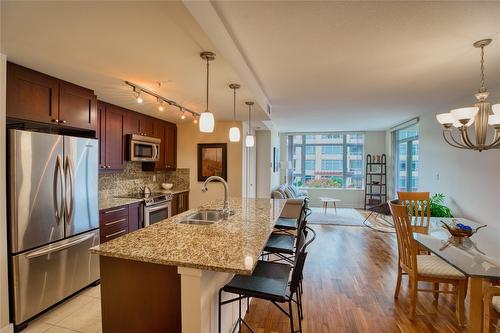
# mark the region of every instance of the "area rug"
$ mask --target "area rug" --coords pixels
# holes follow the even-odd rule
[[[364,225],[376,231],[387,233],[395,233],[394,223],[393,225],[392,217],[381,214],[373,213],[370,215],[371,212],[365,211],[360,211],[361,215],[363,215],[364,219]]]
[[[318,207],[311,207],[312,213],[308,219],[308,223],[313,224],[335,225],[350,226],[363,226],[364,219],[355,209],[349,208],[338,208],[336,212],[333,208],[329,208],[325,214],[323,209]]]

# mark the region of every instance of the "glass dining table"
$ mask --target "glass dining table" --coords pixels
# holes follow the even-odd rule
[[[424,234],[414,233],[414,240],[423,246],[469,277],[470,281],[469,298],[469,319],[468,328],[469,332],[482,332],[483,302],[483,292],[485,287],[493,281],[500,281],[500,228],[489,226],[481,229],[475,234],[469,238],[465,238],[462,242],[457,242],[452,240],[448,231],[443,228],[441,221],[450,224],[454,220],[458,223],[469,225],[474,229],[481,225],[475,222],[462,218],[453,219],[449,218],[431,218],[428,234]]]

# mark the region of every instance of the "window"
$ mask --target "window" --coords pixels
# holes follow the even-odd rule
[[[330,145],[326,146],[321,146],[321,154],[326,155],[326,154],[335,155],[342,155],[343,150],[343,146],[337,145]]]
[[[306,154],[309,155],[314,155],[315,153],[315,146],[306,146],[305,149]]]
[[[305,163],[305,170],[307,171],[314,170],[315,168],[315,160],[306,160]]]
[[[394,150],[396,151],[395,176],[395,191],[417,191],[418,189],[419,140],[418,136],[419,132],[418,124],[414,124],[396,131],[395,134],[395,145]]]
[[[294,186],[303,187],[334,188],[363,188],[364,134],[360,133],[329,133],[327,134],[304,134],[288,135],[288,142],[291,161],[294,168],[291,177]]]

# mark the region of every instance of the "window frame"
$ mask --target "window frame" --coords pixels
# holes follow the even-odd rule
[[[394,167],[394,187],[395,195],[397,195],[397,192],[403,190],[409,192],[413,192],[412,183],[413,176],[412,173],[413,171],[412,146],[415,141],[419,142],[419,136],[420,132],[419,121],[400,128],[394,131],[394,144],[393,151],[395,152]],[[400,151],[399,147],[401,143],[406,144],[406,159],[404,162],[406,165],[406,188],[400,188],[399,163],[400,165]],[[398,137],[399,132],[406,130],[415,126],[417,127],[417,134],[410,137],[406,137],[400,140]],[[416,171],[418,172],[418,165],[417,163]],[[418,189],[418,182],[415,187]],[[416,156],[419,156],[419,153],[417,152]]]
[[[291,137],[302,136],[299,144],[293,143],[292,147],[287,148],[294,153],[289,156],[289,160],[296,163],[297,159],[293,159],[297,146],[301,146],[300,160],[301,168],[300,172],[296,172],[296,164],[291,172],[291,177],[290,181],[292,184],[294,179],[300,177],[302,184],[299,188],[310,189],[324,189],[347,190],[364,190],[364,180],[366,176],[364,171],[365,161],[365,146],[366,132],[320,132],[318,133],[286,133],[288,145],[295,140],[289,138]],[[307,147],[320,147],[330,146],[337,147],[341,147],[341,151],[339,154],[335,153],[331,154],[327,153],[323,155],[322,150],[314,149],[316,154],[321,153],[322,159],[333,159],[326,156],[338,155],[342,155],[342,165],[341,176],[334,176],[342,179],[342,187],[308,187],[305,185],[306,179],[310,178],[315,176],[307,175],[306,164],[306,155],[311,155],[306,153]],[[348,158],[348,152],[355,147],[361,147],[360,157],[361,166],[359,175],[352,171],[353,168],[349,168]],[[320,136],[320,140],[334,138],[342,134],[342,143],[307,143],[307,136]],[[356,178],[360,177],[361,183],[359,187],[346,187],[348,177]],[[348,143],[348,135],[362,135],[362,143]]]

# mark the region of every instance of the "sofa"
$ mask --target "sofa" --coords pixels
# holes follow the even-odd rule
[[[300,190],[294,186],[285,184],[281,184],[281,185],[274,189],[271,194],[271,198],[276,199],[287,199],[286,204],[280,216],[284,218],[299,218],[300,213],[302,205],[304,199],[308,197],[308,191]]]

